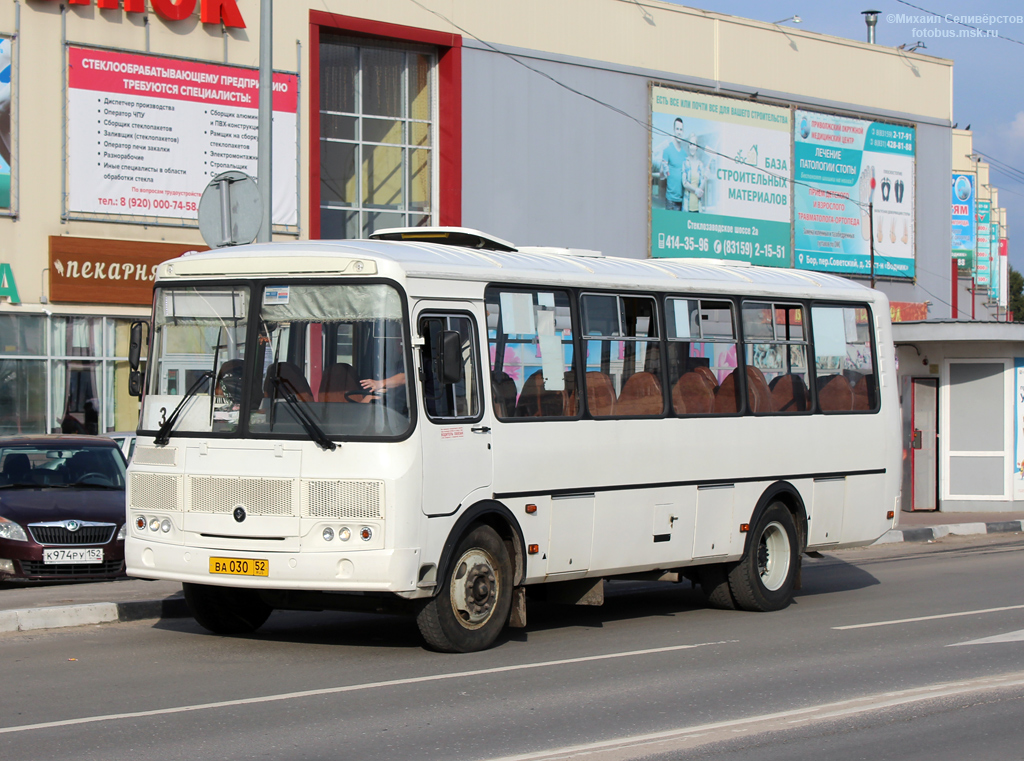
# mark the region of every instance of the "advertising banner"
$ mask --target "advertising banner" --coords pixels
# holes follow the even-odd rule
[[[1024,499],[1024,358],[1014,358],[1015,369],[1014,434],[1013,498],[1017,500]]]
[[[958,267],[962,270],[973,270],[977,242],[976,235],[976,218],[975,177],[971,174],[952,174],[952,255],[958,262]]]
[[[11,197],[12,177],[11,166],[12,144],[12,80],[12,42],[10,38],[0,37],[0,210],[9,210],[11,206]]]
[[[974,271],[976,284],[980,286],[989,286],[991,282],[992,270],[991,265],[990,234],[989,230],[991,205],[991,201],[976,199],[976,230],[977,252]]]
[[[232,169],[256,176],[257,144],[258,76],[255,70],[171,58],[74,47],[69,49],[68,95],[69,177],[68,212],[167,219],[195,223],[200,195],[213,176]],[[273,224],[297,226],[297,76],[275,73],[273,105]]]
[[[910,278],[915,276],[914,186],[915,132],[913,128],[797,110],[795,114],[794,204],[795,208],[794,243],[796,268],[839,273],[870,275],[872,246],[869,203],[873,203],[874,271],[876,276]]]
[[[652,86],[651,187],[651,256],[741,260],[765,266],[790,267],[791,263],[790,159],[791,155],[791,113],[788,109],[657,86]]]
[[[998,302],[1000,307],[1005,308],[1008,306],[1009,274],[1008,251],[1007,238],[1000,237],[998,243],[998,257],[1000,276],[1000,287],[998,297]]]

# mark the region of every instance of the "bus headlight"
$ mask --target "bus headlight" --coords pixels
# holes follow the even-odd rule
[[[172,525],[169,519],[165,518],[160,524],[160,528],[163,533],[167,533],[171,531]]]
[[[329,527],[324,527],[322,535],[324,540],[329,542],[333,540],[335,533],[333,528]]]
[[[371,527],[365,526],[360,529],[359,536],[364,541],[370,541],[373,536],[373,531]]]
[[[346,542],[351,538],[351,530],[347,527],[343,527],[338,531],[338,536],[341,541]]]
[[[136,528],[140,531],[144,530],[147,523],[147,519],[141,515],[136,518],[135,522]]]

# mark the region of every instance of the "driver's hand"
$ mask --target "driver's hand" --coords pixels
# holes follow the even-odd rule
[[[383,381],[371,379],[364,379],[360,381],[361,388],[372,393],[376,393],[382,390],[384,386]]]

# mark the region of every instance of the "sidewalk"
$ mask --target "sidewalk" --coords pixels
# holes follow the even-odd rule
[[[0,589],[0,633],[37,630],[124,621],[185,617],[189,615],[178,582],[125,579],[109,582],[19,587],[12,584]],[[943,536],[1024,532],[1024,512],[968,513],[904,512],[899,514],[897,527],[881,537],[876,544],[935,541]]]

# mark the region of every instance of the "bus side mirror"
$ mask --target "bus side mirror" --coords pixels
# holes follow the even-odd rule
[[[128,393],[138,398],[142,397],[142,375],[139,369],[141,356],[143,327],[146,324],[140,321],[134,321],[130,328],[130,334],[128,358],[130,371],[128,381]]]
[[[437,339],[439,344],[437,354],[440,359],[439,377],[442,383],[447,385],[459,382],[463,376],[462,346],[460,334],[456,331],[442,331]]]

